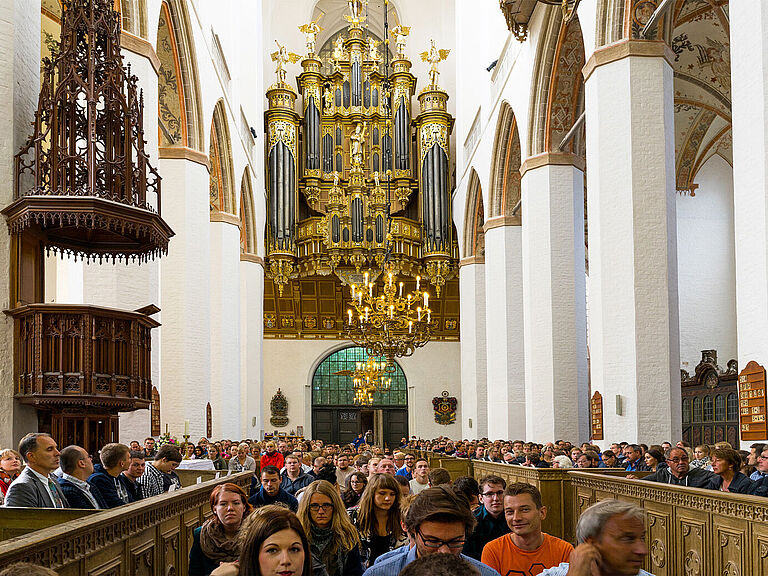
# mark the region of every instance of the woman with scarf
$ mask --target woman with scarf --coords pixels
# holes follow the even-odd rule
[[[329,576],[360,576],[364,571],[360,554],[360,543],[357,531],[350,521],[337,490],[329,481],[317,480],[306,487],[298,511],[298,516],[304,528],[310,545],[315,573],[322,573],[323,567]]]
[[[240,553],[240,542],[239,533],[241,525],[252,509],[243,490],[234,483],[226,483],[213,488],[210,502],[213,515],[200,527],[195,529],[193,535],[193,544],[190,552],[188,576],[207,576],[220,565],[237,561]]]
[[[23,465],[21,456],[16,450],[10,449],[0,450],[0,504],[4,503],[4,498],[11,483],[20,475]]]

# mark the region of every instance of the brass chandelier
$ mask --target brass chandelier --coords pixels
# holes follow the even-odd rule
[[[346,331],[348,338],[361,347],[371,356],[386,358],[385,372],[390,373],[396,369],[394,361],[395,357],[406,357],[412,355],[416,349],[425,345],[431,337],[431,310],[429,306],[429,293],[421,290],[421,278],[416,276],[416,289],[412,292],[403,295],[403,282],[397,282],[390,267],[379,291],[374,281],[369,281],[369,272],[364,273],[364,286],[351,285],[351,307],[347,311]]]
[[[355,370],[347,370],[336,372],[337,375],[349,376],[352,378],[354,394],[353,401],[355,405],[361,405],[370,406],[373,402],[373,395],[378,391],[386,391],[390,389],[391,383],[391,379],[387,373],[388,362],[379,362],[373,357],[369,356],[366,362],[355,362]]]

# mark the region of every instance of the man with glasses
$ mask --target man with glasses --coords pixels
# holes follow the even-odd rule
[[[654,473],[643,478],[643,480],[662,483],[702,488],[706,488],[714,476],[712,472],[699,468],[690,468],[690,459],[686,451],[680,448],[674,447],[667,451],[666,458],[667,468],[660,468]],[[629,474],[628,478],[636,478]]]
[[[765,446],[756,459],[756,470],[749,478],[755,482],[759,482],[761,486],[768,488],[768,446]]]
[[[414,466],[416,460],[414,454],[405,454],[404,459],[404,465],[397,470],[396,475],[405,476],[409,481],[413,479]]]
[[[487,543],[510,532],[504,516],[504,491],[506,487],[506,481],[499,476],[489,475],[480,479],[480,505],[473,513],[477,523],[475,530],[468,538],[463,550],[464,554],[477,560],[481,559],[483,549]]]
[[[418,495],[411,504],[406,515],[405,525],[412,548],[406,553],[396,554],[368,568],[363,576],[397,576],[409,564],[417,559],[437,554],[451,554],[459,556],[479,570],[481,576],[498,576],[498,572],[481,563],[477,560],[461,554],[462,549],[476,522],[471,512],[466,498],[448,486],[437,486],[425,490]]]

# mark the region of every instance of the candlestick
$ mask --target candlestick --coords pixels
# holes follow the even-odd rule
[[[421,307],[417,307],[417,320],[420,321],[421,321],[421,313],[422,309]]]
[[[365,286],[368,286],[369,280],[369,276],[368,272],[365,272],[364,274]]]
[[[348,313],[349,323],[351,326],[352,322],[352,310],[350,309],[348,309]]]
[[[399,297],[402,298],[403,286],[403,282],[400,282],[399,285]]]
[[[424,307],[427,308],[428,308],[428,304],[429,294],[426,292],[424,292]]]
[[[413,322],[411,321],[409,321],[409,334],[412,333],[412,326]]]
[[[393,319],[394,307],[394,305],[390,305],[389,309],[389,313],[390,319]]]
[[[393,277],[392,273],[389,273],[389,286],[391,287],[393,283]]]
[[[355,299],[355,288],[356,288],[355,284],[352,284],[351,287],[351,293],[352,299]]]
[[[373,283],[369,284],[369,297],[372,298],[373,296]]]
[[[189,436],[189,420],[185,420],[184,423],[184,434],[185,436]]]
[[[417,276],[416,279],[416,288],[417,292],[419,290],[420,282],[420,276]]]

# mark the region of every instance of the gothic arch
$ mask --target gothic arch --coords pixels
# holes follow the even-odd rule
[[[214,109],[211,127],[209,152],[210,170],[210,208],[212,212],[226,212],[232,214],[237,214],[237,205],[235,200],[233,164],[230,135],[225,109],[221,98]]]
[[[240,202],[240,213],[241,229],[240,249],[241,253],[257,254],[257,240],[256,240],[253,198],[251,183],[251,175],[247,165],[242,175]]]
[[[182,0],[164,0],[161,5],[158,23],[156,50],[160,63],[158,78],[158,109],[159,141],[161,147],[180,146],[202,151],[204,144],[201,103],[195,53],[186,5]]]
[[[507,102],[502,102],[498,118],[491,163],[489,210],[488,219],[503,216],[512,216],[514,209],[521,197],[521,148],[516,119],[513,110]]]
[[[341,30],[346,30],[349,25],[344,19],[344,15],[349,13],[347,3],[334,0],[318,0],[313,7],[310,18],[315,21],[322,17],[320,24],[323,28],[317,39],[317,48],[322,47],[333,36]],[[385,35],[383,24],[383,3],[372,3],[367,6],[368,16],[365,26],[378,37],[383,39]],[[393,0],[388,1],[388,22],[390,31],[400,22],[400,11]],[[383,50],[383,45],[379,50]]]
[[[473,168],[470,173],[466,203],[464,230],[464,241],[463,258],[475,257],[479,260],[484,259],[484,231],[483,227],[485,220],[481,183],[476,171]]]

